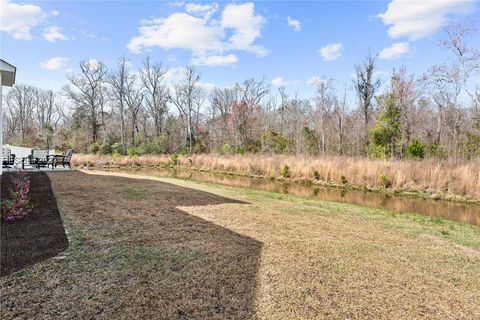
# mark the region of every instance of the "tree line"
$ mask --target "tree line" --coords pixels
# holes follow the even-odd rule
[[[204,88],[200,74],[192,65],[184,68],[180,79],[173,83],[167,81],[168,68],[146,56],[139,70],[133,70],[129,61],[123,57],[110,69],[101,61],[86,60],[79,62],[79,72],[66,75],[68,83],[59,93],[23,84],[15,85],[6,96],[6,109],[4,117],[4,135],[6,143],[61,149],[72,147],[79,152],[87,152],[122,155],[173,153],[201,153],[205,152],[236,153],[254,152],[323,155],[367,156],[387,158],[418,158],[430,157],[468,159],[480,156],[480,51],[468,45],[467,40],[474,32],[473,28],[460,25],[452,25],[445,29],[446,36],[441,46],[451,54],[448,61],[431,67],[421,76],[409,74],[405,67],[395,68],[381,90],[381,82],[375,77],[376,57],[370,54],[356,67],[352,83],[339,88],[333,79],[318,80],[315,95],[312,99],[288,95],[283,87],[273,90],[264,79],[248,79],[229,87]],[[355,104],[347,103],[347,92],[353,88],[357,98]]]

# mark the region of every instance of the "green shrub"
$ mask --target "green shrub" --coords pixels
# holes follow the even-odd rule
[[[243,147],[239,147],[236,149],[236,153],[241,155],[245,155],[246,153],[246,149]]]
[[[272,152],[281,154],[284,153],[288,153],[293,143],[289,138],[278,133],[274,131],[270,131],[262,135],[262,140],[261,145],[263,145],[263,149],[268,152]]]
[[[115,156],[118,156],[122,154],[122,145],[120,143],[116,142],[111,145],[111,154]]]
[[[391,187],[391,182],[386,175],[385,176],[384,174],[379,177],[379,180],[383,187],[387,188]]]
[[[447,158],[448,155],[446,151],[437,143],[431,143],[427,145],[427,153],[429,157],[431,157],[443,159]]]
[[[138,147],[129,147],[127,150],[127,154],[130,156],[136,156],[140,155],[140,152]]]
[[[171,155],[171,161],[174,166],[178,165],[178,155],[179,154],[175,153]]]
[[[100,150],[101,144],[98,142],[93,142],[95,143],[90,144],[89,148],[89,152],[92,153],[96,153]]]
[[[371,145],[377,147],[383,147],[381,148],[376,148],[371,150],[373,157],[381,157],[379,151],[383,150],[383,157],[395,156],[397,152],[396,148],[398,140],[400,137],[400,132],[401,124],[400,119],[401,111],[395,100],[395,96],[391,94],[389,94],[378,97],[378,102],[385,107],[378,116],[375,126],[369,130],[371,138]]]
[[[290,178],[291,176],[290,169],[288,165],[286,163],[282,169],[281,175],[285,178]]]
[[[318,149],[319,143],[319,139],[318,135],[316,131],[308,127],[304,127],[302,130],[302,135],[305,142],[306,147],[307,145],[307,150],[310,155],[314,155],[318,154],[319,148]]]
[[[233,153],[233,149],[231,145],[228,143],[223,143],[218,149],[219,153],[222,154],[231,154]]]
[[[320,175],[318,171],[316,169],[314,172],[314,176],[315,180],[320,180]]]
[[[106,141],[105,141],[101,143],[98,150],[98,153],[102,155],[108,155],[112,153],[112,151],[110,143]]]
[[[180,155],[185,155],[189,154],[189,150],[187,146],[183,146],[179,148],[176,153],[178,153]]]
[[[144,149],[145,149],[145,153],[150,154],[163,154],[166,152],[165,143],[165,139],[164,135],[154,139],[148,143],[146,145]]]
[[[466,159],[471,159],[475,157],[480,157],[480,136],[474,134],[470,132],[467,132],[466,137],[466,139],[462,147],[463,154]]]
[[[417,160],[424,159],[425,155],[425,146],[422,142],[417,139],[413,139],[409,145],[407,147],[407,157]]]
[[[367,153],[370,158],[386,158],[386,151],[384,146],[372,144],[368,146]]]

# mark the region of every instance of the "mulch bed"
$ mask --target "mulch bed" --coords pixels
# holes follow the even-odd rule
[[[4,276],[46,259],[57,255],[68,247],[68,241],[48,176],[42,172],[28,173],[31,182],[29,198],[33,208],[32,212],[26,219],[9,223],[1,222],[1,252],[0,275]],[[15,183],[16,173],[3,173],[1,177],[1,195],[2,199],[8,199]]]

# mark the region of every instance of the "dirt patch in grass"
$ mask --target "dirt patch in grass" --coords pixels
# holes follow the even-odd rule
[[[470,225],[358,206],[312,200],[251,190],[177,180],[124,176],[91,175],[77,172],[62,174],[49,174],[62,213],[71,231],[71,243],[64,260],[48,260],[0,279],[2,294],[1,311],[6,318],[82,319],[389,319],[480,319],[480,228]],[[132,200],[119,191],[125,185],[144,190],[144,199]]]
[[[48,176],[42,172],[28,173],[31,185],[30,202],[33,207],[32,213],[24,220],[8,223],[1,223],[1,251],[0,274],[3,276],[19,270],[25,267],[55,256],[66,249],[68,246],[68,241]],[[16,177],[16,173],[3,173],[1,177],[1,194],[2,200],[9,198],[11,189],[13,189]]]

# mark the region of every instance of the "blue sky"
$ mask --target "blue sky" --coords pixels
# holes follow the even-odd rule
[[[443,37],[442,27],[452,21],[468,22],[480,29],[479,2],[450,0],[426,1],[280,1],[234,2],[100,1],[16,1],[0,0],[1,58],[18,67],[17,82],[32,84],[40,87],[57,90],[66,83],[65,73],[75,71],[80,60],[85,59],[103,60],[108,66],[114,66],[116,60],[124,55],[131,60],[133,67],[137,68],[146,55],[170,68],[169,79],[175,80],[183,66],[190,64],[196,65],[206,86],[232,84],[250,77],[264,78],[274,86],[284,85],[291,94],[297,92],[302,96],[312,95],[314,91],[312,80],[316,78],[334,78],[338,84],[346,83],[350,86],[355,64],[359,64],[369,51],[379,55],[377,61],[378,77],[386,80],[393,67],[405,65],[410,73],[421,74],[434,64],[445,60],[447,53],[437,45]],[[468,41],[472,44],[480,44],[480,33]]]

